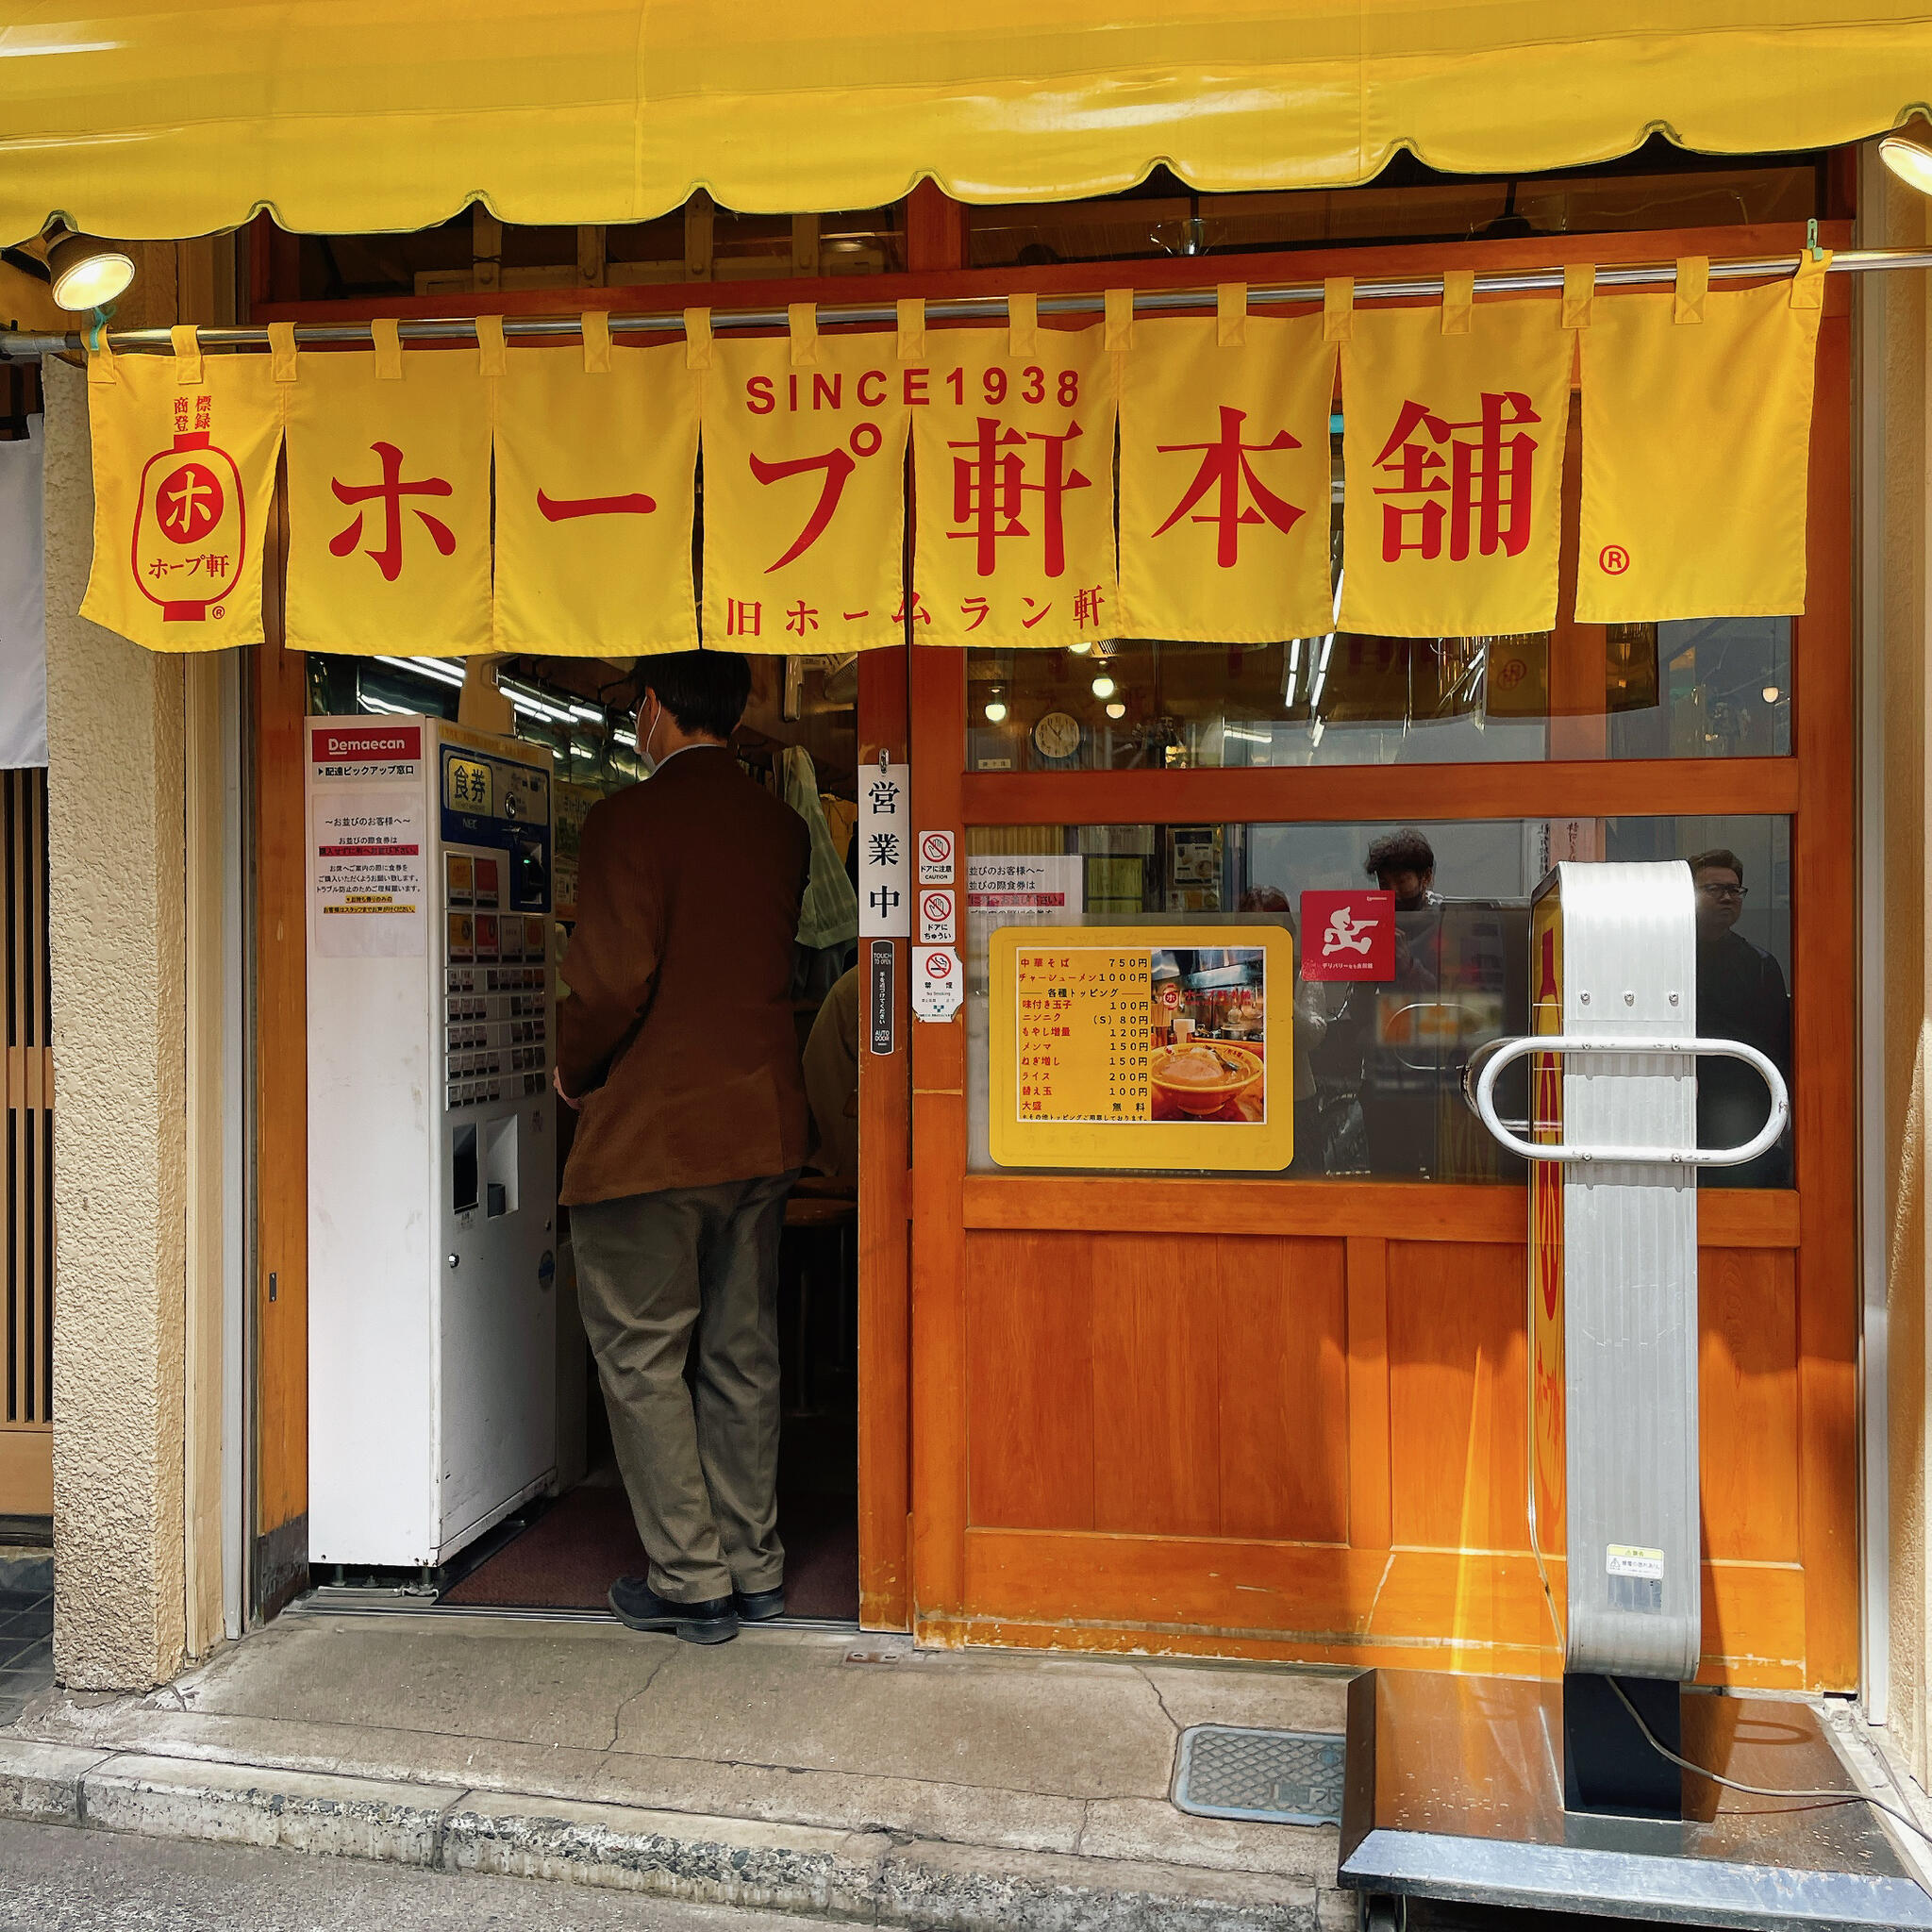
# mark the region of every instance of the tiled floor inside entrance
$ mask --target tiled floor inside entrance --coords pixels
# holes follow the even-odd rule
[[[42,1590],[30,1586],[25,1589],[0,1589],[0,1726],[15,1723],[32,1699],[53,1687],[54,1678],[52,1645],[53,1602],[51,1588]]]

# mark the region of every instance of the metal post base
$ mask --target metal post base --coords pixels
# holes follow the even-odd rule
[[[1747,1797],[1683,1773],[1681,1821],[1574,1811],[1564,1808],[1562,1685],[1526,1680],[1378,1670],[1351,1684],[1340,1879],[1376,1904],[1406,1897],[1723,1927],[1932,1927],[1932,1907],[1870,1806]],[[1769,1789],[1857,1790],[1813,1709],[1799,1702],[1687,1691],[1682,1699],[1682,1755],[1726,1776]]]
[[[1684,1774],[1650,1745],[1607,1675],[1567,1672],[1562,1682],[1564,1807],[1570,1811],[1673,1820],[1682,1819]],[[1629,1677],[1619,1684],[1658,1742],[1681,1757],[1681,1687],[1675,1682]]]

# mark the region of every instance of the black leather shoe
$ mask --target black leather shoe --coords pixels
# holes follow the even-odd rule
[[[639,1631],[674,1631],[681,1640],[704,1644],[727,1642],[739,1633],[739,1619],[731,1597],[683,1604],[660,1598],[641,1576],[623,1576],[610,1589],[608,1599],[613,1611],[626,1626]]]
[[[758,1622],[778,1618],[786,1612],[783,1584],[769,1590],[753,1592],[736,1591],[733,1599],[739,1618],[745,1622]]]

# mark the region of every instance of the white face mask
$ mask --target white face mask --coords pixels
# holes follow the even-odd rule
[[[646,777],[655,774],[658,762],[651,748],[651,741],[662,720],[663,709],[660,702],[652,716],[648,730],[643,726],[641,708],[637,721],[638,753]]]

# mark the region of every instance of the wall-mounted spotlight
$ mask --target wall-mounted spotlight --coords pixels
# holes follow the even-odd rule
[[[1906,126],[1882,136],[1878,144],[1880,157],[1890,171],[1921,194],[1932,194],[1932,125],[1916,116]]]
[[[53,299],[59,308],[73,311],[89,311],[114,301],[129,288],[137,273],[134,258],[123,244],[63,230],[51,231],[45,257]]]

